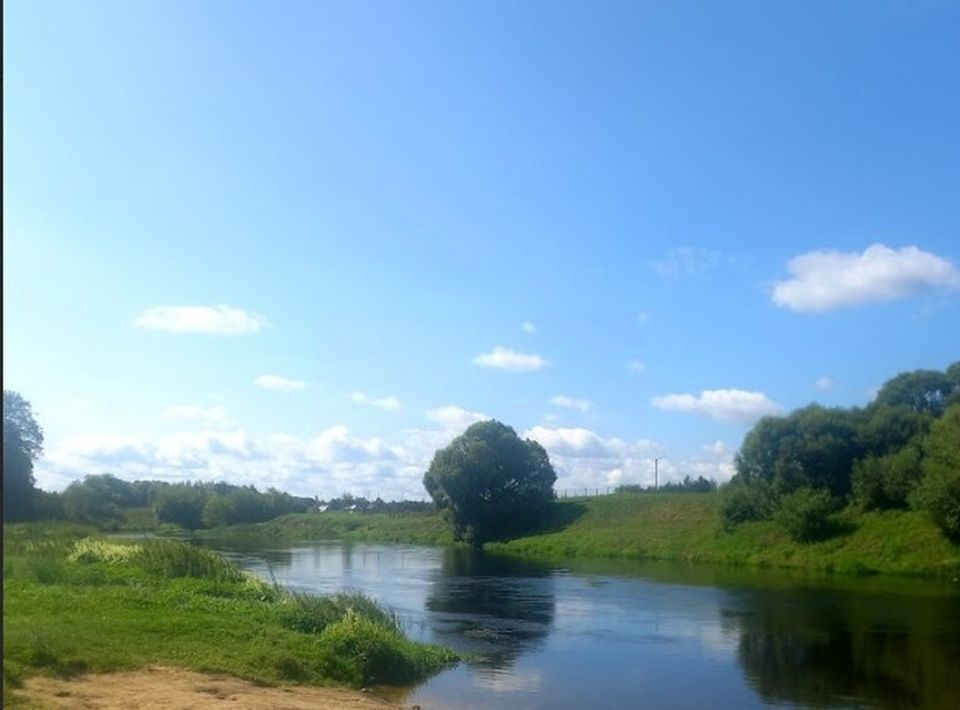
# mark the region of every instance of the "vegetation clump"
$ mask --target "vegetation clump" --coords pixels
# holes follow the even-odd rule
[[[64,675],[79,671],[104,672],[160,664],[227,673],[258,682],[338,683],[358,686],[373,683],[406,683],[426,677],[457,658],[450,650],[407,640],[395,616],[372,600],[359,594],[314,597],[290,592],[252,577],[209,550],[175,540],[132,542],[89,537],[85,530],[51,526],[41,542],[36,537],[42,526],[35,524],[6,526],[4,539],[4,673],[12,681],[40,672]]]
[[[556,474],[543,447],[533,440],[521,440],[512,428],[494,420],[472,424],[446,447],[436,452],[424,479],[426,489],[453,527],[455,538],[476,545],[495,538],[529,529],[539,524],[555,497],[553,490]]]
[[[850,503],[867,512],[910,508],[927,512],[949,540],[960,540],[960,365],[956,362],[943,372],[923,370],[899,374],[884,385],[871,405],[862,409],[826,408],[813,404],[781,417],[765,417],[747,434],[736,458],[736,475],[723,490],[721,516],[725,530],[752,521],[777,519],[796,540],[811,541],[828,534],[830,512]]]
[[[830,528],[829,515],[834,507],[831,496],[827,491],[808,488],[800,488],[783,497],[776,514],[777,521],[795,542],[810,542],[825,538]]]

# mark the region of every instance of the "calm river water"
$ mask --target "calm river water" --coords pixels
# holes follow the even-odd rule
[[[258,548],[218,541],[213,546],[256,574],[301,590],[321,593],[361,589],[398,612],[409,634],[472,654],[472,658],[411,689],[380,689],[392,699],[426,708],[698,708],[809,707],[960,708],[960,597],[955,586],[867,577],[841,580],[687,565],[575,560],[545,563],[440,548],[404,545],[324,543]]]

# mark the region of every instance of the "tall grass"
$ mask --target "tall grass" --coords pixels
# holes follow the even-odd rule
[[[179,578],[183,577],[200,578],[222,582],[242,582],[246,576],[240,569],[212,551],[175,540],[152,540],[143,544],[133,559],[151,575],[162,578]]]
[[[4,526],[12,544],[4,548],[4,703],[21,678],[40,673],[67,675],[82,671],[103,672],[160,663],[229,674],[267,684],[281,682],[364,685],[374,683],[409,683],[429,675],[457,658],[452,651],[411,641],[404,636],[395,614],[361,593],[317,597],[295,593],[255,578],[211,551],[178,540],[124,541],[85,537],[89,529],[54,532],[31,529],[39,534],[32,538],[13,526]]]

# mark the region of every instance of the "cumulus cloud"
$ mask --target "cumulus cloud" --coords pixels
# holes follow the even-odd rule
[[[537,332],[537,326],[533,322],[529,321],[525,321],[521,326],[522,330],[526,333],[531,334]]]
[[[686,246],[670,250],[665,257],[648,261],[649,268],[660,275],[675,278],[683,276],[691,276],[704,273],[718,266],[721,262],[721,255],[718,251]]]
[[[176,481],[192,480],[223,481],[243,485],[255,485],[262,490],[272,486],[300,495],[331,497],[343,492],[383,494],[396,498],[424,497],[421,480],[425,465],[418,458],[412,466],[401,446],[390,446],[378,438],[356,437],[345,426],[335,425],[306,438],[283,434],[252,436],[243,430],[182,432],[159,436],[84,435],[71,437],[51,446],[38,464],[36,474],[41,487],[58,489],[92,471],[109,471],[126,480],[145,479]]]
[[[814,385],[817,390],[822,391],[827,391],[833,388],[834,384],[833,380],[828,376],[821,376],[815,381]]]
[[[162,414],[164,418],[178,420],[197,421],[212,424],[225,422],[227,418],[225,410],[221,406],[207,407],[188,405],[177,405],[166,408]]]
[[[586,413],[592,408],[593,404],[589,400],[572,398],[562,395],[558,395],[550,399],[550,403],[558,407],[575,410]]]
[[[144,310],[133,323],[136,327],[149,330],[176,333],[197,333],[221,335],[239,335],[256,333],[265,325],[266,320],[262,315],[222,304],[215,306],[194,305],[174,306],[157,306]]]
[[[637,359],[633,359],[627,363],[627,369],[631,372],[638,374],[643,373],[647,369],[646,364],[641,361]]]
[[[775,283],[771,298],[776,305],[804,312],[819,312],[905,298],[932,289],[960,289],[960,271],[946,259],[913,246],[893,249],[882,244],[873,244],[863,252],[814,251],[792,258],[787,265],[790,278]]]
[[[534,440],[541,444],[547,452],[558,476],[556,489],[560,491],[584,488],[611,487],[627,482],[653,482],[654,457],[663,450],[656,442],[646,439],[627,441],[616,438],[606,438],[589,429],[540,426],[535,426],[523,433],[523,437]]]
[[[515,372],[531,371],[538,370],[548,365],[547,361],[539,355],[522,353],[505,347],[497,346],[491,352],[478,355],[473,360],[473,364],[479,366],[500,369]]]
[[[256,377],[252,383],[259,387],[270,390],[285,392],[299,390],[305,388],[307,383],[303,381],[288,378],[272,374],[267,374]]]
[[[391,395],[386,397],[378,398],[372,397],[361,391],[356,391],[347,395],[350,400],[358,404],[376,407],[385,411],[395,411],[400,409],[402,405],[399,399]]]
[[[749,424],[766,415],[776,414],[782,411],[781,407],[761,392],[732,389],[718,389],[716,390],[703,390],[699,395],[687,394],[671,394],[655,397],[651,402],[654,407],[664,410],[688,412],[702,414],[718,420]]]
[[[446,429],[460,431],[464,430],[472,424],[482,421],[488,420],[492,417],[482,412],[472,411],[456,406],[451,405],[449,406],[441,407],[428,410],[426,414],[430,420],[442,426]]]

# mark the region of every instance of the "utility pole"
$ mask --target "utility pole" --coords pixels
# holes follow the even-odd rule
[[[659,457],[655,458],[655,490],[658,490],[658,469]]]

